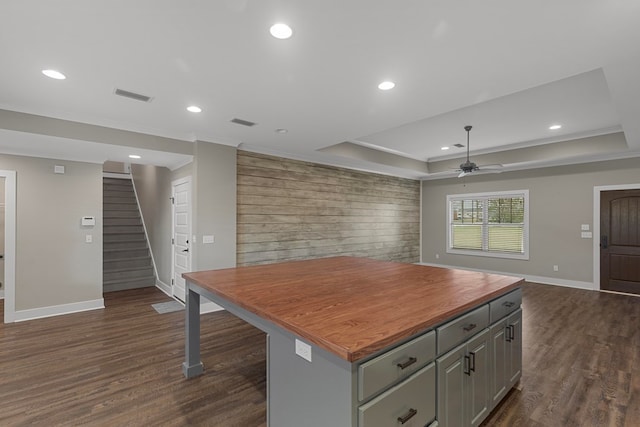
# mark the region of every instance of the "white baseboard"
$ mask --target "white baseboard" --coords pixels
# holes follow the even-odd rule
[[[592,290],[601,291],[595,287],[594,283],[588,282],[576,281],[564,279],[553,278],[537,276],[525,275],[524,277],[527,281],[532,282],[550,285],[554,285],[573,288]]]
[[[156,280],[156,287],[162,291],[164,293],[170,297],[174,297],[172,295],[172,289],[170,285],[168,285],[161,281],[157,279]]]
[[[15,310],[14,321],[17,322],[62,315],[98,309],[104,309],[104,298],[99,299],[79,302],[31,309],[23,310]]]
[[[202,296],[200,306],[200,314],[202,314],[224,310],[223,308],[216,304],[208,300]],[[183,302],[173,296],[171,286],[168,285],[159,280],[156,280],[156,287],[166,294],[168,296],[184,304]]]
[[[4,299],[4,289],[3,289],[1,290],[0,291],[0,299]]]
[[[574,288],[599,291],[592,282],[586,282],[555,278],[540,276],[517,274],[519,273],[502,272],[456,266],[420,262],[419,265],[465,270],[483,272],[485,273],[521,277],[530,282]]]

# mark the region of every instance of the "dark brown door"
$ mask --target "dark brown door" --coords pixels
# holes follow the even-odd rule
[[[601,289],[640,294],[640,190],[601,191],[600,216],[601,226],[600,247],[600,283]]]

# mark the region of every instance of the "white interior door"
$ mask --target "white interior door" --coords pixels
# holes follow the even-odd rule
[[[172,182],[173,222],[172,252],[173,252],[172,294],[183,302],[185,298],[185,281],[182,277],[182,274],[191,270],[191,246],[190,242],[191,236],[191,180],[189,177]]]

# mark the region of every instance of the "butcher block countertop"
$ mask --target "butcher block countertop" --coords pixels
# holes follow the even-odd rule
[[[185,279],[253,313],[350,362],[355,362],[491,300],[519,286],[524,279],[508,276],[351,257],[337,257],[188,273],[182,275]]]

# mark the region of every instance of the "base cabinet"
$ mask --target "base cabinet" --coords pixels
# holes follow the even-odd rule
[[[522,324],[521,293],[518,289],[440,325],[436,328],[410,341],[359,365],[357,375],[359,405],[357,409],[358,427],[387,427],[391,426],[414,427],[436,426],[443,427],[478,427],[521,377],[522,367]]]
[[[478,426],[489,412],[489,375],[490,371],[489,358],[489,329],[485,329],[465,343],[457,347],[437,360],[438,388],[438,425],[452,427]]]
[[[520,378],[522,373],[522,309],[519,309],[508,318],[507,327],[507,336],[505,340],[507,349],[507,373],[506,377],[508,381],[507,389],[511,389],[517,382]]]
[[[491,398],[490,411],[503,399],[506,394],[517,382],[520,379],[522,371],[522,309],[518,310],[506,318],[492,325],[490,329],[490,361],[491,365],[490,392]]]
[[[433,362],[398,385],[393,387],[359,408],[359,427],[386,427],[400,425],[404,427],[423,427],[435,419],[436,412],[435,405],[435,388],[436,382],[435,365]]]

